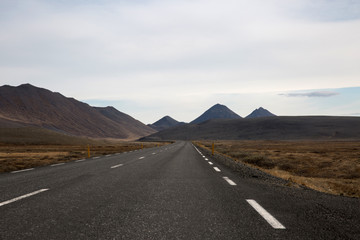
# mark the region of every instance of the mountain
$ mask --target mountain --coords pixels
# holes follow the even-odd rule
[[[164,140],[202,140],[206,139],[213,140],[306,140],[360,140],[360,117],[342,117],[320,116],[302,116],[300,117],[275,117],[220,120],[212,120],[199,124],[189,124],[178,126],[153,134],[142,139],[147,141]]]
[[[234,112],[224,105],[218,104],[216,104],[206,111],[200,116],[191,122],[191,124],[196,124],[204,122],[208,120],[215,119],[237,119],[241,118],[238,114],[234,113]]]
[[[266,117],[277,116],[267,110],[261,107],[255,110],[245,118],[251,118]]]
[[[111,107],[103,108],[95,108],[88,105],[73,98],[69,98],[65,97],[59,93],[52,92],[46,89],[35,87],[29,84],[25,84],[17,87],[7,86],[7,85],[0,87],[0,122],[7,126],[15,125],[30,126],[35,126],[67,134],[80,136],[109,138],[130,139],[134,139],[148,135],[155,132],[154,130],[126,114],[122,113]]]
[[[152,124],[147,125],[154,129],[158,131],[162,131],[162,130],[176,126],[180,124],[182,124],[181,123],[174,119],[169,116],[166,116],[164,117]]]

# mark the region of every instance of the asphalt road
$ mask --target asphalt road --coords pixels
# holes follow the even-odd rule
[[[205,156],[189,142],[178,142],[167,146],[72,162],[61,165],[42,167],[22,172],[0,174],[0,239],[328,239],[360,239],[360,199],[332,196],[305,189],[289,187],[284,184],[259,178],[246,177],[222,165],[210,156]]]

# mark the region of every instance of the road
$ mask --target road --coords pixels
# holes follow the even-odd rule
[[[0,174],[0,239],[328,239],[360,239],[360,199],[332,196],[257,178],[247,177],[224,166],[188,142],[177,142],[172,145],[71,162],[64,164],[36,168],[28,171]]]

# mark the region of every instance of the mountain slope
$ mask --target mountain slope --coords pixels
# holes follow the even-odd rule
[[[161,131],[165,129],[173,127],[177,125],[181,124],[181,123],[174,119],[169,116],[166,116],[164,117],[152,124],[147,125],[154,129],[158,131]]]
[[[237,119],[241,118],[238,114],[234,113],[234,112],[224,105],[218,104],[216,104],[206,111],[200,116],[191,122],[191,124],[196,124],[204,122],[208,120],[215,119]]]
[[[74,135],[93,137],[106,137],[126,139],[132,139],[150,134],[154,132],[152,129],[127,115],[114,110],[110,111],[103,111],[71,98],[67,98],[59,93],[55,93],[45,89],[35,87],[29,84],[25,84],[17,87],[6,86],[0,87],[0,117],[3,121],[19,123],[24,125],[37,126],[64,133]],[[113,115],[108,114],[105,112],[112,112]],[[118,117],[111,117],[118,115]]]
[[[360,117],[345,117],[313,116],[309,117],[306,116],[302,117],[277,117],[255,118],[242,119],[222,120],[212,120],[199,124],[188,124],[179,126],[156,133],[144,138],[143,140],[200,140],[205,139],[218,140],[301,140],[305,139],[318,140],[328,140],[345,139],[347,140],[360,139]]]
[[[261,107],[255,110],[250,114],[245,118],[250,118],[267,117],[276,116],[276,115]]]

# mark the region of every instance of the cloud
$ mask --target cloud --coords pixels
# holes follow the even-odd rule
[[[330,97],[335,96],[340,94],[340,93],[332,91],[313,91],[315,92],[301,93],[288,93],[280,94],[278,95],[289,97]]]

